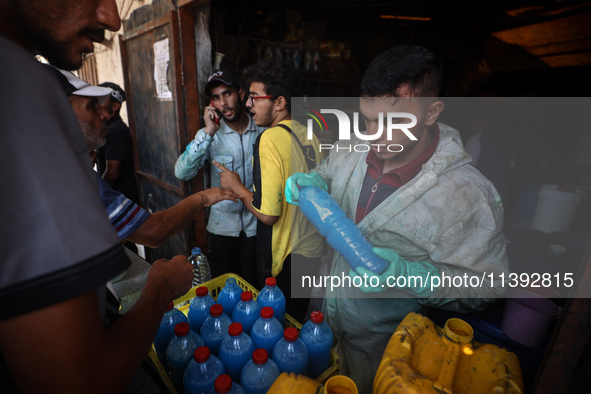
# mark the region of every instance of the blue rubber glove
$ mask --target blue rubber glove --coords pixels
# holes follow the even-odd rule
[[[292,176],[287,179],[285,190],[285,194],[287,202],[295,206],[299,206],[299,187],[315,186],[324,190],[328,192],[328,187],[326,183],[319,174],[314,172],[309,174],[296,172]]]
[[[356,269],[356,271],[350,270],[349,275],[353,281],[357,277],[361,278],[363,286],[357,288],[364,293],[381,292],[390,288],[398,288],[412,295],[425,298],[432,294],[431,287],[431,277],[435,276],[440,277],[440,272],[438,268],[429,263],[423,262],[409,262],[401,257],[393,250],[385,248],[375,247],[372,250],[374,254],[390,262],[390,266],[381,274],[378,275],[361,266]],[[400,276],[405,278],[400,280],[396,281]],[[352,283],[360,283],[359,279]],[[374,277],[378,279],[371,279]]]

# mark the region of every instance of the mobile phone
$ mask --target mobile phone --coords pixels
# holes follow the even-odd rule
[[[212,100],[211,99],[210,104],[213,108],[214,106],[214,110],[215,114],[213,120],[215,123],[219,125],[220,123],[220,115],[218,110],[216,109],[215,108]]]

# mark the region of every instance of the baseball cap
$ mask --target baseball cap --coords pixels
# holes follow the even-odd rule
[[[54,66],[47,64],[43,64],[55,74],[63,89],[67,95],[74,95],[88,97],[95,97],[99,98],[99,104],[105,101],[111,93],[112,89],[104,87],[94,86],[81,79],[69,71],[59,69]]]
[[[211,96],[211,88],[216,85],[223,84],[234,87],[238,90],[240,89],[240,85],[235,75],[228,71],[220,70],[215,72],[209,76],[208,81],[205,87],[206,94]]]
[[[104,87],[112,89],[111,96],[120,103],[123,103],[125,100],[125,91],[118,85],[114,83],[110,82],[106,82],[99,84],[100,87]]]

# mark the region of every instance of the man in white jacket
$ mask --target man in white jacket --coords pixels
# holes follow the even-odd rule
[[[437,98],[442,80],[442,66],[433,54],[424,48],[406,45],[390,49],[376,58],[365,73],[361,88],[360,111],[364,116],[368,135],[382,135],[371,141],[357,139],[338,141],[339,149],[332,150],[327,161],[308,174],[293,174],[286,190],[287,198],[293,203],[299,198],[298,186],[315,186],[324,188],[358,226],[364,237],[374,246],[373,253],[391,263],[383,273],[375,274],[361,267],[354,272],[340,254],[334,253],[330,276],[349,277],[362,286],[327,288],[323,309],[334,332],[342,363],[341,373],[351,376],[358,386],[360,393],[371,392],[373,379],[387,343],[398,324],[410,312],[424,312],[428,306],[458,311],[480,310],[499,294],[500,286],[487,284],[482,287],[464,286],[431,286],[442,283],[442,278],[490,275],[495,279],[508,271],[504,237],[501,231],[503,226],[503,209],[499,195],[490,182],[469,164],[472,158],[464,151],[458,131],[436,121],[445,105]],[[384,114],[394,112],[415,115],[417,124],[404,134],[401,125],[388,136]],[[423,279],[416,282],[397,282],[397,288],[392,287],[392,278],[412,276]],[[344,145],[370,145],[366,152],[357,152]],[[409,123],[402,114],[399,123]]]

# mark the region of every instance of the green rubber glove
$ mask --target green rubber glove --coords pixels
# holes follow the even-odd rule
[[[429,263],[423,262],[409,262],[400,257],[398,253],[391,249],[386,248],[374,247],[372,250],[374,254],[390,262],[390,266],[382,273],[378,275],[361,266],[355,270],[350,270],[349,275],[353,281],[357,277],[361,277],[363,285],[357,288],[364,293],[381,292],[390,288],[397,288],[402,290],[409,294],[420,297],[427,297],[432,294],[431,285],[431,277],[435,276],[440,277],[440,272],[438,268]],[[360,283],[359,279],[352,283]],[[374,277],[378,279],[371,279]]]
[[[291,176],[287,179],[285,190],[285,194],[287,202],[295,206],[299,206],[299,190],[298,186],[303,187],[314,186],[322,189],[328,192],[328,187],[326,183],[319,174],[314,172],[309,174],[296,172]]]

